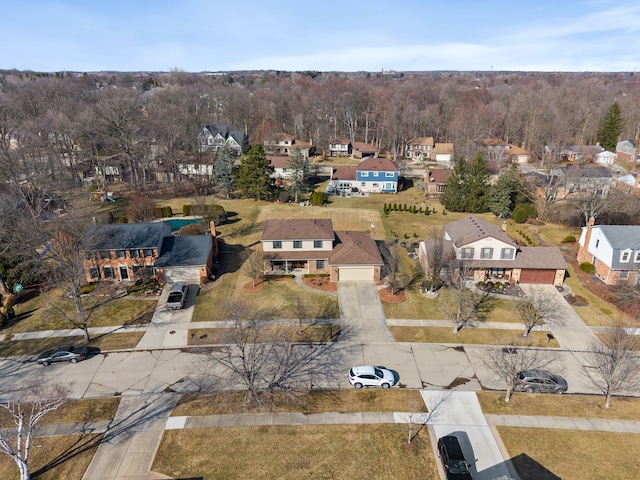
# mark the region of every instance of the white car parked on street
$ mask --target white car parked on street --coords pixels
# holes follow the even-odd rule
[[[375,386],[385,388],[389,388],[396,384],[396,378],[393,372],[381,366],[357,366],[351,368],[349,372],[349,382],[357,389],[364,387]]]

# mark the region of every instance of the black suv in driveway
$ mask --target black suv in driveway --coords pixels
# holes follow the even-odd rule
[[[438,455],[441,459],[446,473],[447,480],[473,480],[469,471],[469,467],[464,457],[458,438],[452,435],[448,435],[438,439]]]
[[[561,394],[567,391],[568,387],[566,380],[562,377],[551,373],[545,370],[526,370],[518,373],[514,379],[515,387],[517,390],[530,393],[535,392],[541,392]]]

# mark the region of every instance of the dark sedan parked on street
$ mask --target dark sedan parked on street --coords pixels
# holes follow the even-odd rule
[[[526,370],[518,373],[514,379],[515,386],[517,390],[529,393],[536,392],[541,392],[561,394],[567,391],[568,387],[567,381],[559,375],[554,374],[545,370]]]
[[[68,361],[72,363],[75,363],[86,358],[88,351],[87,347],[81,346],[63,346],[45,351],[37,358],[37,362],[42,365],[45,366],[55,362],[63,362]]]

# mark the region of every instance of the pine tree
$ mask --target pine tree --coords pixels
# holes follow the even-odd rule
[[[293,149],[293,151],[288,163],[288,168],[291,172],[290,179],[290,183],[288,189],[289,193],[293,195],[296,203],[299,201],[299,196],[309,191],[307,169],[307,161],[305,158],[303,153],[300,148]]]
[[[597,140],[604,149],[611,152],[615,151],[615,148],[623,129],[624,124],[622,118],[620,105],[616,102],[614,102],[609,109],[606,115],[600,125],[597,134]]]
[[[269,160],[261,144],[255,144],[247,153],[238,170],[237,185],[245,196],[252,197],[258,200],[264,199],[270,195],[272,191],[272,181],[273,167],[270,166]]]
[[[479,152],[471,161],[465,176],[466,198],[466,207],[465,211],[472,213],[482,213],[488,211],[488,207],[487,203],[489,188],[489,181],[490,175],[483,153]]]
[[[219,190],[228,198],[235,187],[236,181],[237,168],[235,164],[236,157],[228,145],[225,144],[222,148],[219,149],[215,160],[213,172],[214,181]]]
[[[456,159],[451,175],[447,181],[440,199],[441,204],[451,211],[465,211],[466,207],[466,189],[464,184],[466,175],[466,161],[462,156]]]

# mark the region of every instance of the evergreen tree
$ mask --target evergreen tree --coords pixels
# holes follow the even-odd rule
[[[504,217],[511,213],[517,204],[529,203],[529,198],[525,189],[525,180],[515,164],[512,164],[510,168],[501,174],[495,184],[491,187],[488,199],[488,206],[491,212],[497,216]]]
[[[299,196],[309,191],[307,169],[307,162],[303,153],[300,148],[295,148],[293,151],[288,163],[288,169],[291,171],[290,182],[288,189],[289,193],[293,195],[296,203],[299,201]]]
[[[465,211],[466,207],[466,189],[464,184],[466,172],[466,161],[462,156],[456,159],[451,175],[447,181],[443,192],[440,198],[441,204],[450,211]]]
[[[614,102],[609,109],[606,115],[600,125],[597,134],[597,140],[604,149],[611,152],[615,151],[615,148],[623,129],[623,122],[620,105],[616,102]]]
[[[468,169],[465,175],[464,182],[466,189],[466,207],[465,211],[472,213],[482,213],[488,211],[488,207],[487,202],[488,198],[490,173],[486,164],[483,153],[479,152],[471,161]]]
[[[225,145],[219,149],[215,160],[213,172],[214,181],[219,190],[228,198],[235,187],[236,182],[237,168],[235,164],[236,157],[228,145]]]
[[[261,144],[255,144],[247,153],[238,170],[237,181],[237,185],[245,196],[252,197],[258,200],[264,199],[270,195],[272,190],[272,179],[273,169]]]

